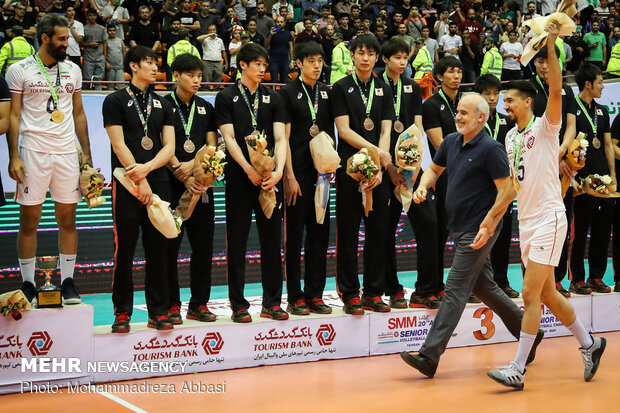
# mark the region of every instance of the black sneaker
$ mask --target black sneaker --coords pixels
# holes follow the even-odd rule
[[[515,290],[509,285],[505,286],[507,287],[502,288],[503,292],[510,298],[518,298],[520,294],[519,293],[519,292]]]
[[[343,309],[346,314],[353,315],[364,315],[364,310],[361,304],[360,298],[358,297],[353,297],[345,302]]]
[[[592,293],[592,289],[583,281],[578,281],[580,282],[571,282],[569,290],[570,294],[571,293],[582,295],[588,295]]]
[[[192,320],[197,320],[203,322],[212,322],[216,320],[216,315],[212,313],[206,305],[202,305],[194,309],[188,309],[187,313],[186,318]]]
[[[247,309],[239,309],[241,310],[233,311],[233,312],[231,317],[233,322],[238,323],[248,323],[252,322],[252,318]]]
[[[64,280],[61,285],[62,303],[64,305],[73,305],[81,303],[81,298],[74,284],[73,278],[71,277]]]
[[[377,296],[367,296],[363,296],[361,301],[362,305],[365,310],[370,310],[374,312],[390,312],[391,310],[390,306],[386,304],[382,301],[381,297]]]
[[[530,352],[526,361],[526,365],[528,365],[532,362],[534,361],[536,353],[537,348],[540,343],[544,337],[544,331],[541,329],[539,329]]]
[[[401,357],[407,364],[416,369],[429,378],[433,378],[437,368],[438,364],[426,357],[419,353],[414,355],[407,352],[401,352],[400,355]]]
[[[403,309],[408,308],[408,304],[406,299],[405,298],[405,292],[401,291],[390,296],[390,307],[398,309]]]
[[[556,285],[556,289],[562,296],[566,298],[570,298],[571,297],[571,293],[568,290],[564,289],[564,288],[560,282],[557,282]]]
[[[288,313],[284,311],[281,307],[276,305],[272,307],[263,307],[259,317],[274,319],[272,320],[287,320],[289,317]]]
[[[592,292],[601,293],[609,293],[611,292],[611,288],[605,284],[602,280],[603,279],[597,278],[599,279],[591,279],[585,284],[588,286],[592,289]]]
[[[21,289],[28,302],[34,305],[33,300],[36,300],[36,289],[34,285],[32,283],[28,281],[24,281],[21,287]]]
[[[112,333],[130,333],[130,315],[126,312],[122,312],[117,314],[116,313],[115,321],[112,327]]]
[[[158,330],[170,330],[174,328],[172,323],[168,317],[168,316],[164,314],[160,314],[149,318],[147,325],[148,328],[154,328]]]
[[[325,304],[323,300],[320,298],[312,298],[308,303],[308,305],[310,312],[320,314],[331,314],[332,312],[332,308]]]
[[[411,295],[409,306],[411,308],[419,308],[436,309],[440,307],[440,302],[438,298],[434,295],[430,296],[422,296],[414,294]]]
[[[288,303],[287,310],[285,310],[293,315],[295,315],[302,316],[310,314],[310,310],[306,304],[306,300],[302,298],[302,299],[297,300],[293,303]]]
[[[168,314],[167,313],[168,319],[173,323],[171,324],[178,325],[183,324],[183,321],[180,312],[180,306],[176,304],[174,304],[169,307]]]
[[[614,292],[616,292],[620,293],[620,282],[617,282],[615,283]]]

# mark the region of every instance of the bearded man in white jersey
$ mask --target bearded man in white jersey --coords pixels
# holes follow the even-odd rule
[[[492,231],[501,218],[507,205],[517,196],[522,261],[526,267],[522,292],[525,308],[516,358],[508,365],[488,372],[489,377],[503,385],[523,390],[526,361],[540,325],[540,313],[541,303],[545,304],[552,312],[575,336],[579,342],[585,366],[584,377],[585,381],[591,380],[598,368],[606,343],[604,338],[592,336],[578,319],[570,302],[555,289],[554,268],[559,262],[563,241],[566,235],[567,225],[560,187],[558,162],[559,142],[558,136],[561,125],[562,103],[562,81],[560,68],[554,46],[560,26],[554,21],[550,21],[545,29],[549,34],[547,41],[549,81],[549,95],[545,112],[541,118],[534,117],[531,105],[536,93],[535,87],[526,81],[513,81],[508,84],[504,100],[506,112],[517,125],[506,135],[506,149],[513,176],[513,185],[508,185],[499,196],[506,202],[498,202],[481,226],[487,225]]]
[[[73,282],[77,245],[77,234],[75,226],[76,204],[82,199],[79,187],[80,171],[76,147],[74,141],[76,134],[84,153],[84,163],[92,166],[86,118],[81,99],[82,76],[79,67],[69,60],[65,60],[69,34],[67,18],[52,13],[44,17],[37,26],[37,36],[41,45],[38,53],[12,65],[7,72],[7,81],[11,95],[11,104],[7,137],[10,158],[9,174],[17,183],[15,201],[20,204],[20,224],[17,242],[18,255],[23,281],[22,290],[28,300],[32,301],[36,293],[34,277],[37,242],[37,229],[41,218],[42,206],[49,188],[54,205],[59,232],[58,239],[59,248],[63,304],[77,304],[82,302]]]

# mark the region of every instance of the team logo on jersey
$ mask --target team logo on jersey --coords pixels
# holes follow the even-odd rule
[[[299,92],[297,96],[297,99],[300,100],[301,100],[302,96],[303,96],[301,92]]]
[[[266,96],[262,96],[262,102],[266,104],[269,104],[270,102],[270,96],[268,95],[264,95]]]
[[[566,95],[566,92],[563,88],[561,94],[562,95]]]
[[[127,104],[128,107],[131,107],[133,104],[133,100],[129,100]]]
[[[73,93],[74,89],[74,85],[72,83],[68,83],[65,85],[65,89],[67,93]]]
[[[443,104],[441,104],[440,109],[442,112],[445,108],[445,105]]]
[[[603,113],[601,109],[599,108],[596,109],[596,114],[602,116],[603,116]]]
[[[506,119],[500,118],[499,123],[501,125],[505,125],[507,124]]]
[[[349,94],[353,92],[354,88],[352,87],[351,86],[348,90],[348,92]]]
[[[405,93],[412,93],[413,89],[411,85],[404,85],[404,88],[403,89]]]
[[[235,103],[238,101],[239,97],[240,96],[234,96],[233,101]]]
[[[326,91],[320,91],[321,97],[324,99],[328,99],[328,95]]]
[[[375,88],[375,92],[377,96],[383,96],[383,89],[381,88]]]
[[[527,142],[527,148],[530,149],[532,148],[535,140],[535,138],[534,136],[530,136]]]
[[[161,102],[158,100],[153,100],[153,106],[156,108],[162,108]]]
[[[197,110],[199,114],[204,114],[202,115],[206,114],[206,110],[205,107],[200,107],[200,105],[197,109]]]
[[[579,116],[581,114],[581,110],[579,108],[576,113],[576,116]]]

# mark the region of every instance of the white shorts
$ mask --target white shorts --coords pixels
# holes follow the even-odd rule
[[[66,204],[75,204],[81,201],[82,195],[79,186],[79,179],[80,173],[77,152],[64,154],[51,154],[33,151],[20,146],[20,157],[25,166],[28,175],[23,177],[23,184],[17,184],[14,200],[21,205],[40,205],[45,201],[48,188],[51,194],[51,198],[55,202]]]
[[[557,266],[559,262],[566,237],[567,229],[567,223],[565,211],[550,211],[537,218],[527,220],[519,222],[519,227],[521,256],[523,264],[527,267],[528,259],[534,262],[546,265]]]

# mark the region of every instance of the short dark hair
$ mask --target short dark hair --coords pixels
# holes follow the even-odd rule
[[[324,59],[324,52],[322,46],[315,42],[302,42],[295,45],[294,52],[294,59],[299,60],[303,62],[304,59],[308,57],[319,55]]]
[[[530,98],[535,99],[537,92],[535,86],[530,82],[526,80],[514,80],[509,82],[506,86],[507,91],[512,89],[517,90],[519,95],[523,98]]]
[[[546,45],[545,44],[538,52],[534,57],[532,60],[535,60],[539,58],[546,59],[548,58],[548,49]],[[560,53],[559,49],[556,45],[554,48],[556,56],[557,57],[559,57]]]
[[[311,17],[306,16],[305,18],[304,16],[303,22],[304,26],[306,22],[309,21],[312,23],[312,21],[313,21]]]
[[[348,17],[350,17],[348,13],[341,13],[340,15],[339,13],[338,19],[340,19],[344,17],[350,18]]]
[[[116,25],[112,24],[108,24],[106,27],[106,29],[115,29],[116,31]]]
[[[269,57],[268,53],[264,47],[258,44],[254,43],[248,43],[240,49],[237,55],[237,67],[241,70],[240,62],[244,62],[248,65],[253,61],[257,60],[261,57],[268,61]]]
[[[380,52],[380,47],[377,39],[374,35],[370,34],[366,34],[357,37],[352,41],[350,49],[353,54],[357,49],[361,49],[365,47],[368,50],[372,50],[379,54]]]
[[[91,8],[87,8],[89,9],[86,12],[87,17],[89,15],[97,15],[97,11]]]
[[[442,75],[449,69],[453,68],[457,68],[463,70],[463,66],[460,60],[454,57],[450,56],[445,56],[437,61],[435,68],[435,75]]]
[[[189,53],[185,53],[180,55],[175,58],[171,65],[171,71],[181,73],[194,72],[198,70],[202,71],[204,66],[201,59]]]
[[[360,6],[356,4],[353,4],[350,9],[353,10],[353,9],[357,9],[361,10]]]
[[[133,75],[130,65],[130,63],[136,63],[140,65],[142,61],[151,59],[157,61],[157,53],[150,48],[143,46],[136,46],[129,49],[126,54],[124,60],[124,69],[127,74]]]
[[[479,77],[476,81],[474,87],[474,92],[481,94],[487,89],[496,88],[499,92],[501,89],[501,83],[499,79],[494,75],[490,74],[486,74]]]
[[[51,39],[55,31],[55,27],[69,27],[69,22],[65,17],[55,13],[49,13],[43,17],[41,21],[37,25],[37,29],[36,33],[39,44],[42,44],[42,35],[45,34]]]
[[[10,30],[12,31],[14,37],[22,36],[24,31],[22,26],[18,25],[14,25]]]
[[[381,52],[382,56],[389,60],[392,56],[398,53],[405,53],[408,55],[410,50],[409,46],[401,39],[397,38],[391,38],[388,42],[384,43],[383,47],[381,48]]]
[[[580,67],[575,77],[576,82],[580,91],[584,89],[586,82],[594,83],[598,76],[602,75],[600,68],[590,63],[586,63]]]

